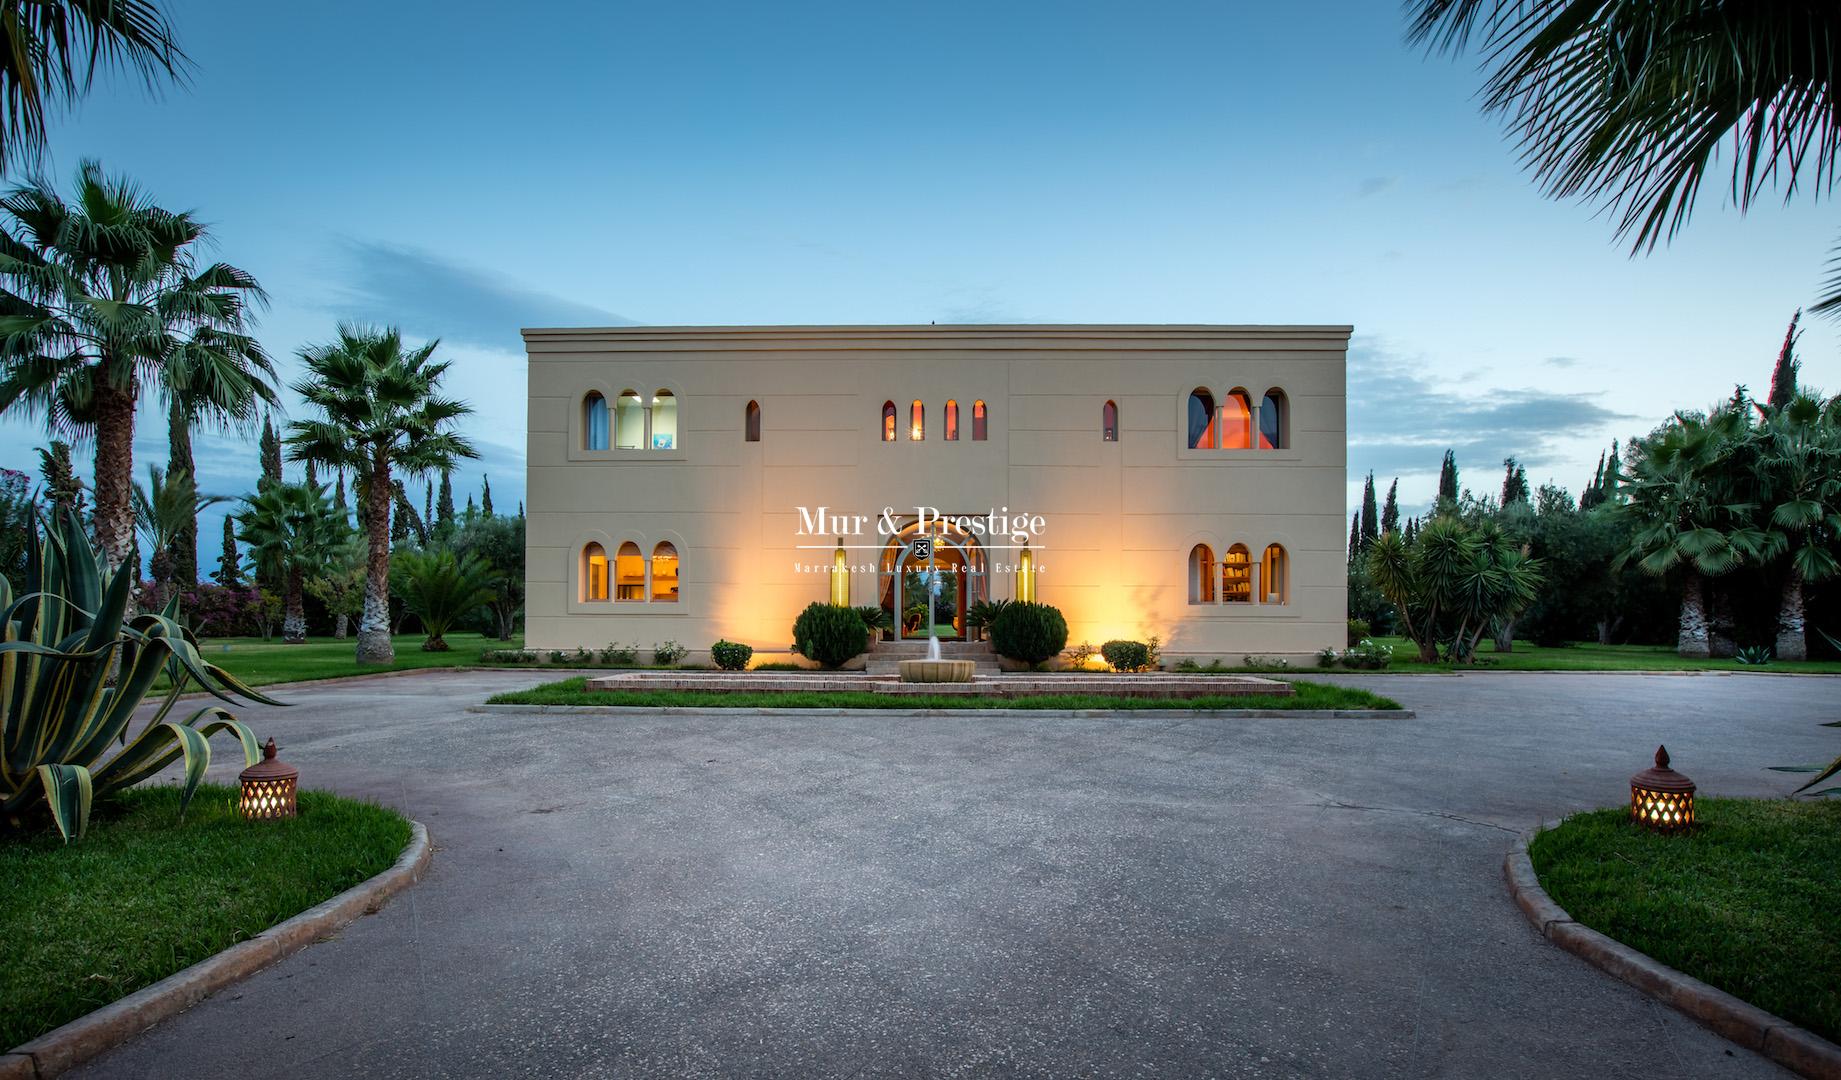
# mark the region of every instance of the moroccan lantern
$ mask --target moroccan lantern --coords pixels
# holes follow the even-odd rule
[[[1666,833],[1690,830],[1694,821],[1693,797],[1697,787],[1690,779],[1669,767],[1669,756],[1664,745],[1657,748],[1654,766],[1631,777],[1631,817],[1636,824],[1652,831]]]
[[[298,769],[277,760],[277,745],[272,736],[263,748],[263,760],[240,773],[241,791],[240,811],[245,819],[255,820],[294,817],[298,813],[296,804]]]

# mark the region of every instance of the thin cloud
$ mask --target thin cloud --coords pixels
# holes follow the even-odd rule
[[[523,352],[518,332],[524,327],[636,325],[634,320],[597,307],[524,288],[512,281],[421,250],[369,241],[347,240],[340,246],[351,285],[343,289],[336,305],[340,314],[399,326],[416,336],[467,342],[508,352]]]
[[[1397,177],[1389,176],[1371,176],[1362,179],[1358,184],[1357,193],[1357,198],[1365,198],[1380,194],[1392,188],[1397,183]]]
[[[1549,366],[1562,369],[1569,369],[1577,366],[1580,362],[1578,358],[1567,356],[1553,356],[1545,359],[1543,363]]]

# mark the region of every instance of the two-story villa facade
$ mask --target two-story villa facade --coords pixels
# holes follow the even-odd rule
[[[529,359],[526,645],[542,651],[678,641],[700,660],[719,638],[748,643],[764,657],[787,652],[793,618],[813,600],[884,608],[891,637],[924,636],[931,592],[934,631],[945,639],[966,633],[966,616],[981,601],[1033,598],[1063,611],[1073,643],[1160,637],[1166,662],[1189,657],[1238,663],[1248,654],[1302,658],[1345,640],[1346,326],[934,326],[644,327],[524,330]]]

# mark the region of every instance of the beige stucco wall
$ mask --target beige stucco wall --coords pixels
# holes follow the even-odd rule
[[[556,329],[524,331],[529,356],[527,644],[543,650],[676,640],[701,654],[717,638],[743,641],[766,653],[785,650],[796,612],[829,594],[826,576],[794,570],[829,556],[795,546],[822,540],[798,536],[799,506],[866,515],[931,506],[949,514],[983,514],[994,507],[1043,516],[1037,599],[1063,609],[1073,642],[1162,635],[1167,657],[1305,656],[1343,641],[1346,610],[1344,544],[1346,326],[918,326]],[[1208,386],[1218,401],[1239,386],[1257,402],[1269,387],[1289,398],[1289,446],[1282,450],[1189,450],[1183,420],[1189,391]],[[1189,604],[1188,553],[1198,541],[1221,553],[1238,542],[1257,555],[1270,542],[1284,545],[1292,568],[1287,604]],[[583,602],[579,553],[592,540],[612,554],[628,539],[647,551],[668,539],[680,553],[680,600],[677,604]],[[678,400],[678,449],[587,451],[582,402],[591,389],[612,398],[628,387],[646,396],[668,388]],[[907,439],[908,403],[919,397],[927,406],[926,440]],[[1110,398],[1120,409],[1119,441],[1101,440],[1101,409]],[[971,402],[982,397],[989,409],[988,440],[972,441]],[[943,407],[949,397],[960,404],[960,439],[943,440]],[[762,408],[762,441],[744,441],[745,408],[754,399]],[[881,406],[896,401],[901,438],[881,441]],[[852,603],[875,603],[874,575],[856,574]],[[1013,575],[992,573],[990,596],[1014,597]]]

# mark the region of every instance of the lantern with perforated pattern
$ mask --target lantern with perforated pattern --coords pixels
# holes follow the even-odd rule
[[[1655,832],[1671,833],[1690,830],[1694,821],[1693,797],[1697,787],[1690,779],[1669,767],[1669,756],[1664,746],[1659,746],[1655,756],[1655,766],[1631,777],[1631,818],[1638,825]]]
[[[276,744],[272,737],[263,748],[263,760],[240,773],[241,791],[240,811],[245,819],[255,820],[295,817],[297,813],[297,769],[278,760]]]

